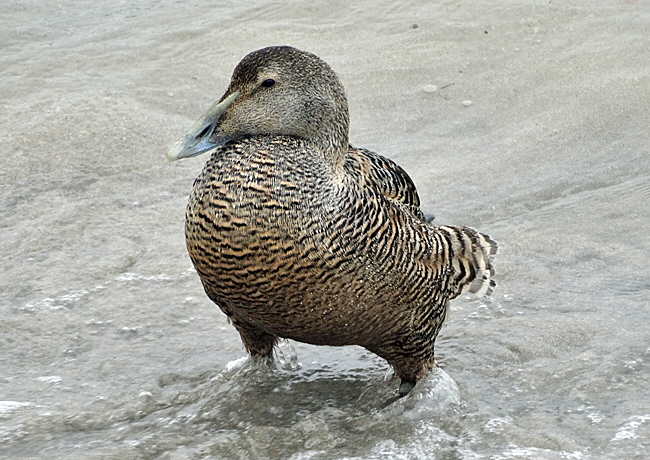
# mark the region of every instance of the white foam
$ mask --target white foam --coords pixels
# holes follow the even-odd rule
[[[504,417],[500,417],[494,418],[489,420],[485,423],[484,428],[486,432],[495,433],[500,433],[504,431],[507,427],[513,423],[513,419],[508,416]]]
[[[573,452],[559,451],[555,451],[548,449],[543,449],[532,447],[520,447],[515,445],[511,445],[501,454],[494,455],[489,458],[492,460],[529,459],[533,459],[538,460],[550,458],[557,458],[569,460],[582,460],[588,458],[584,454],[578,451]]]
[[[38,381],[50,383],[58,383],[62,381],[62,377],[58,376],[42,376],[37,378]]]
[[[135,273],[127,272],[120,275],[115,278],[116,281],[126,282],[137,281],[166,281],[172,279],[167,275],[163,274],[146,276]]]
[[[650,414],[647,415],[635,416],[630,417],[629,422],[625,424],[619,429],[611,440],[611,442],[615,442],[630,439],[634,439],[639,438],[637,431],[641,424],[646,422],[650,422]]]
[[[5,401],[0,401],[0,415],[7,414],[23,407],[32,405],[32,403],[28,402]]]
[[[226,366],[226,371],[230,371],[234,369],[242,367],[247,361],[248,359],[247,355],[232,361],[228,362]]]

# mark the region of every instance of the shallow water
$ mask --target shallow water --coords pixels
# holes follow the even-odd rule
[[[241,459],[641,459],[650,458],[650,267],[650,66],[649,9],[645,2],[625,1],[571,3],[523,1],[471,2],[358,2],[353,6],[299,2],[120,2],[56,2],[18,1],[0,5],[0,139],[4,154],[0,180],[0,458]],[[247,361],[236,332],[205,296],[184,249],[183,220],[188,191],[206,158],[166,164],[163,153],[224,90],[234,65],[250,50],[281,42],[311,51],[328,61],[341,76],[350,98],[353,143],[392,157],[410,173],[420,189],[424,208],[440,222],[475,226],[495,237],[501,249],[496,261],[498,288],[492,299],[457,298],[436,344],[441,369],[419,384],[409,397],[395,401],[396,385],[384,361],[357,347],[330,348],[283,342],[275,366]]]

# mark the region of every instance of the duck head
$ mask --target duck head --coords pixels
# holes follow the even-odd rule
[[[312,54],[287,46],[274,46],[255,51],[244,57],[234,70],[230,84],[224,95],[192,127],[188,133],[171,147],[167,154],[168,161],[195,156],[214,149],[229,141],[254,136],[290,136],[302,139],[330,155],[335,162],[342,162],[348,147],[349,118],[347,101],[343,87],[334,71],[323,60]]]

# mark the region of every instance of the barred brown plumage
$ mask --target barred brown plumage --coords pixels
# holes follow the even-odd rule
[[[340,80],[327,64],[314,55],[285,46],[264,48],[249,54],[237,65],[226,93],[167,154],[170,161],[212,151],[212,155],[194,184],[186,213],[186,240],[188,251],[208,296],[224,311],[238,331],[247,350],[252,355],[270,356],[279,337],[320,345],[360,345],[388,360],[407,387],[413,384],[435,366],[434,341],[443,322],[449,301],[465,290],[488,296],[495,285],[490,257],[496,252],[496,243],[487,236],[465,227],[438,226],[428,223],[420,209],[420,201],[413,181],[399,165],[373,152],[348,145],[348,103]]]

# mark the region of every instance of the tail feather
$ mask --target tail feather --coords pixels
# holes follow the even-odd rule
[[[497,244],[492,238],[473,229],[465,227],[439,227],[448,232],[452,245],[452,265],[455,271],[454,278],[459,288],[458,294],[468,291],[480,297],[491,295],[496,285],[493,279],[494,271],[489,257],[497,253]]]

